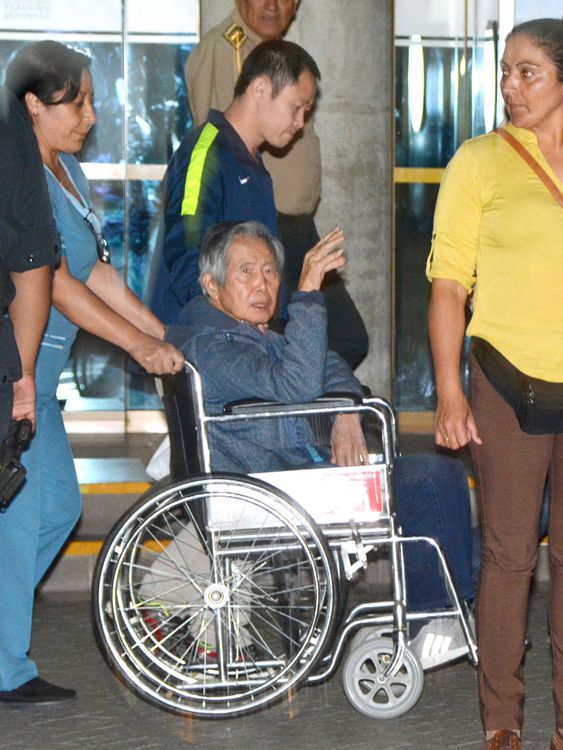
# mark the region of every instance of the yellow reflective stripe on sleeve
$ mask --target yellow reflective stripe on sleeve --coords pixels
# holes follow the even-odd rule
[[[207,123],[204,127],[192,152],[186,175],[184,194],[181,209],[181,215],[195,215],[196,213],[201,189],[202,176],[207,154],[219,131],[213,124]]]

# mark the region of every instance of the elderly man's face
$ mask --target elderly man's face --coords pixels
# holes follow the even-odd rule
[[[275,311],[280,282],[273,255],[267,244],[261,239],[253,237],[237,236],[229,249],[226,277],[224,286],[219,286],[211,277],[203,280],[213,306],[235,319],[256,325],[268,323]]]
[[[280,38],[287,30],[293,18],[299,4],[299,0],[237,0],[237,7],[242,18],[249,28],[264,40],[270,40]]]

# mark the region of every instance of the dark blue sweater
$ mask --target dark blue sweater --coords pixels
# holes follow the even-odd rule
[[[157,269],[149,293],[148,305],[164,323],[175,323],[184,305],[200,293],[198,262],[199,250],[204,235],[209,228],[220,222],[253,220],[261,222],[275,235],[277,230],[272,181],[259,156],[251,155],[240,137],[220,112],[211,109],[206,123],[184,139],[170,161],[164,179],[164,225],[153,263]]]
[[[307,403],[329,392],[348,392],[362,395],[361,385],[345,362],[335,353],[327,349],[326,310],[322,292],[296,292],[288,308],[289,319],[283,335],[267,330],[264,334],[248,323],[237,321],[215,308],[202,296],[191,301],[180,316],[179,325],[168,327],[167,339],[176,345],[198,369],[203,379],[206,412],[220,415],[224,404],[253,397],[285,403]],[[307,421],[301,418],[279,418],[210,426],[212,465],[215,471],[255,472],[280,470],[309,464],[316,459],[312,434]]]

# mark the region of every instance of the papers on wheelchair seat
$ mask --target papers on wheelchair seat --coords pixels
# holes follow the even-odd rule
[[[352,467],[338,467],[262,473],[250,475],[277,487],[299,503],[319,524],[347,523],[352,519],[355,523],[374,522],[387,508],[387,478],[385,464],[380,464]],[[213,528],[234,529],[270,527],[276,525],[275,515],[258,506],[231,498],[211,500],[209,519]]]

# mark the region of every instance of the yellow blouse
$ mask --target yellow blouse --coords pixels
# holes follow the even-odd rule
[[[563,210],[540,179],[508,143],[493,132],[465,142],[448,165],[441,184],[435,213],[432,246],[427,265],[427,276],[430,281],[439,278],[455,280],[474,293],[473,314],[467,333],[486,339],[524,373],[553,382],[563,382]],[[563,186],[543,156],[531,131],[508,125],[508,129],[544,168],[562,191]]]

